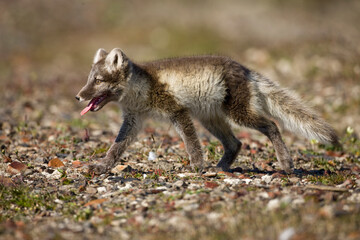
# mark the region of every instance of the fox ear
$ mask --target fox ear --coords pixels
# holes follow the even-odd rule
[[[98,49],[94,57],[93,64],[94,62],[94,64],[98,62],[106,57],[107,53],[103,48],[99,48],[101,49]]]
[[[118,48],[114,48],[107,56],[105,62],[106,60],[106,64],[109,70],[110,71],[114,71],[121,68],[124,63],[126,60],[127,59],[124,53]]]

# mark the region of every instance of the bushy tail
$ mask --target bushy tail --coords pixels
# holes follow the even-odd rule
[[[292,132],[297,133],[309,139],[315,139],[322,143],[329,143],[339,147],[338,137],[335,130],[302,102],[296,95],[285,89],[280,87],[278,84],[267,79],[258,74],[254,73],[252,77],[253,82],[258,91],[257,99],[261,101],[262,110],[269,116],[280,122],[286,129]]]

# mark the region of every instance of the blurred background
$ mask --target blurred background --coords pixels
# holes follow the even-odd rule
[[[109,50],[119,46],[133,61],[145,61],[161,58],[190,55],[207,54],[227,55],[247,66],[294,90],[313,105],[327,121],[334,125],[339,132],[344,132],[349,125],[360,133],[359,121],[360,105],[360,0],[339,1],[333,0],[301,0],[297,1],[275,0],[261,0],[257,1],[245,0],[204,1],[196,0],[172,1],[149,1],[141,0],[129,1],[107,0],[100,1],[92,0],[66,1],[60,0],[16,1],[0,1],[0,77],[1,97],[0,120],[13,122],[30,120],[38,124],[53,125],[79,117],[79,113],[83,105],[76,102],[74,96],[85,83],[96,50],[101,47]],[[113,103],[101,110],[118,124],[122,119],[115,120],[119,112]],[[87,119],[96,121],[104,116],[89,114]]]

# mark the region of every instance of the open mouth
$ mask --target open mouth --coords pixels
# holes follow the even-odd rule
[[[99,109],[100,105],[100,103],[104,101],[107,97],[107,95],[101,95],[103,96],[93,98],[89,103],[87,107],[82,110],[80,114],[81,114],[81,116],[85,114],[89,111],[97,111]]]

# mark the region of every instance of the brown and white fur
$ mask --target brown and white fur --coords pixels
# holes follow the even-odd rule
[[[92,106],[88,107],[92,111],[98,111],[107,103],[111,101],[118,101],[123,111],[123,124],[115,141],[100,164],[93,164],[90,170],[98,174],[106,172],[115,165],[124,151],[135,139],[145,118],[155,114],[160,115],[170,120],[183,140],[190,158],[191,166],[203,169],[203,156],[200,144],[191,118],[197,118],[206,129],[219,139],[224,147],[224,154],[216,167],[227,172],[235,160],[241,148],[241,143],[234,135],[230,127],[232,123],[255,129],[266,135],[274,146],[279,164],[284,171],[290,172],[293,167],[293,162],[288,150],[283,141],[278,128],[272,119],[276,120],[287,129],[295,133],[311,139],[316,139],[321,142],[338,145],[338,139],[334,129],[289,92],[276,83],[245,67],[227,57],[215,56],[202,56],[168,59],[139,64],[132,61],[119,49],[115,48],[108,54],[104,49],[99,49],[96,53],[87,83],[80,91],[76,97],[80,101],[91,101]]]

